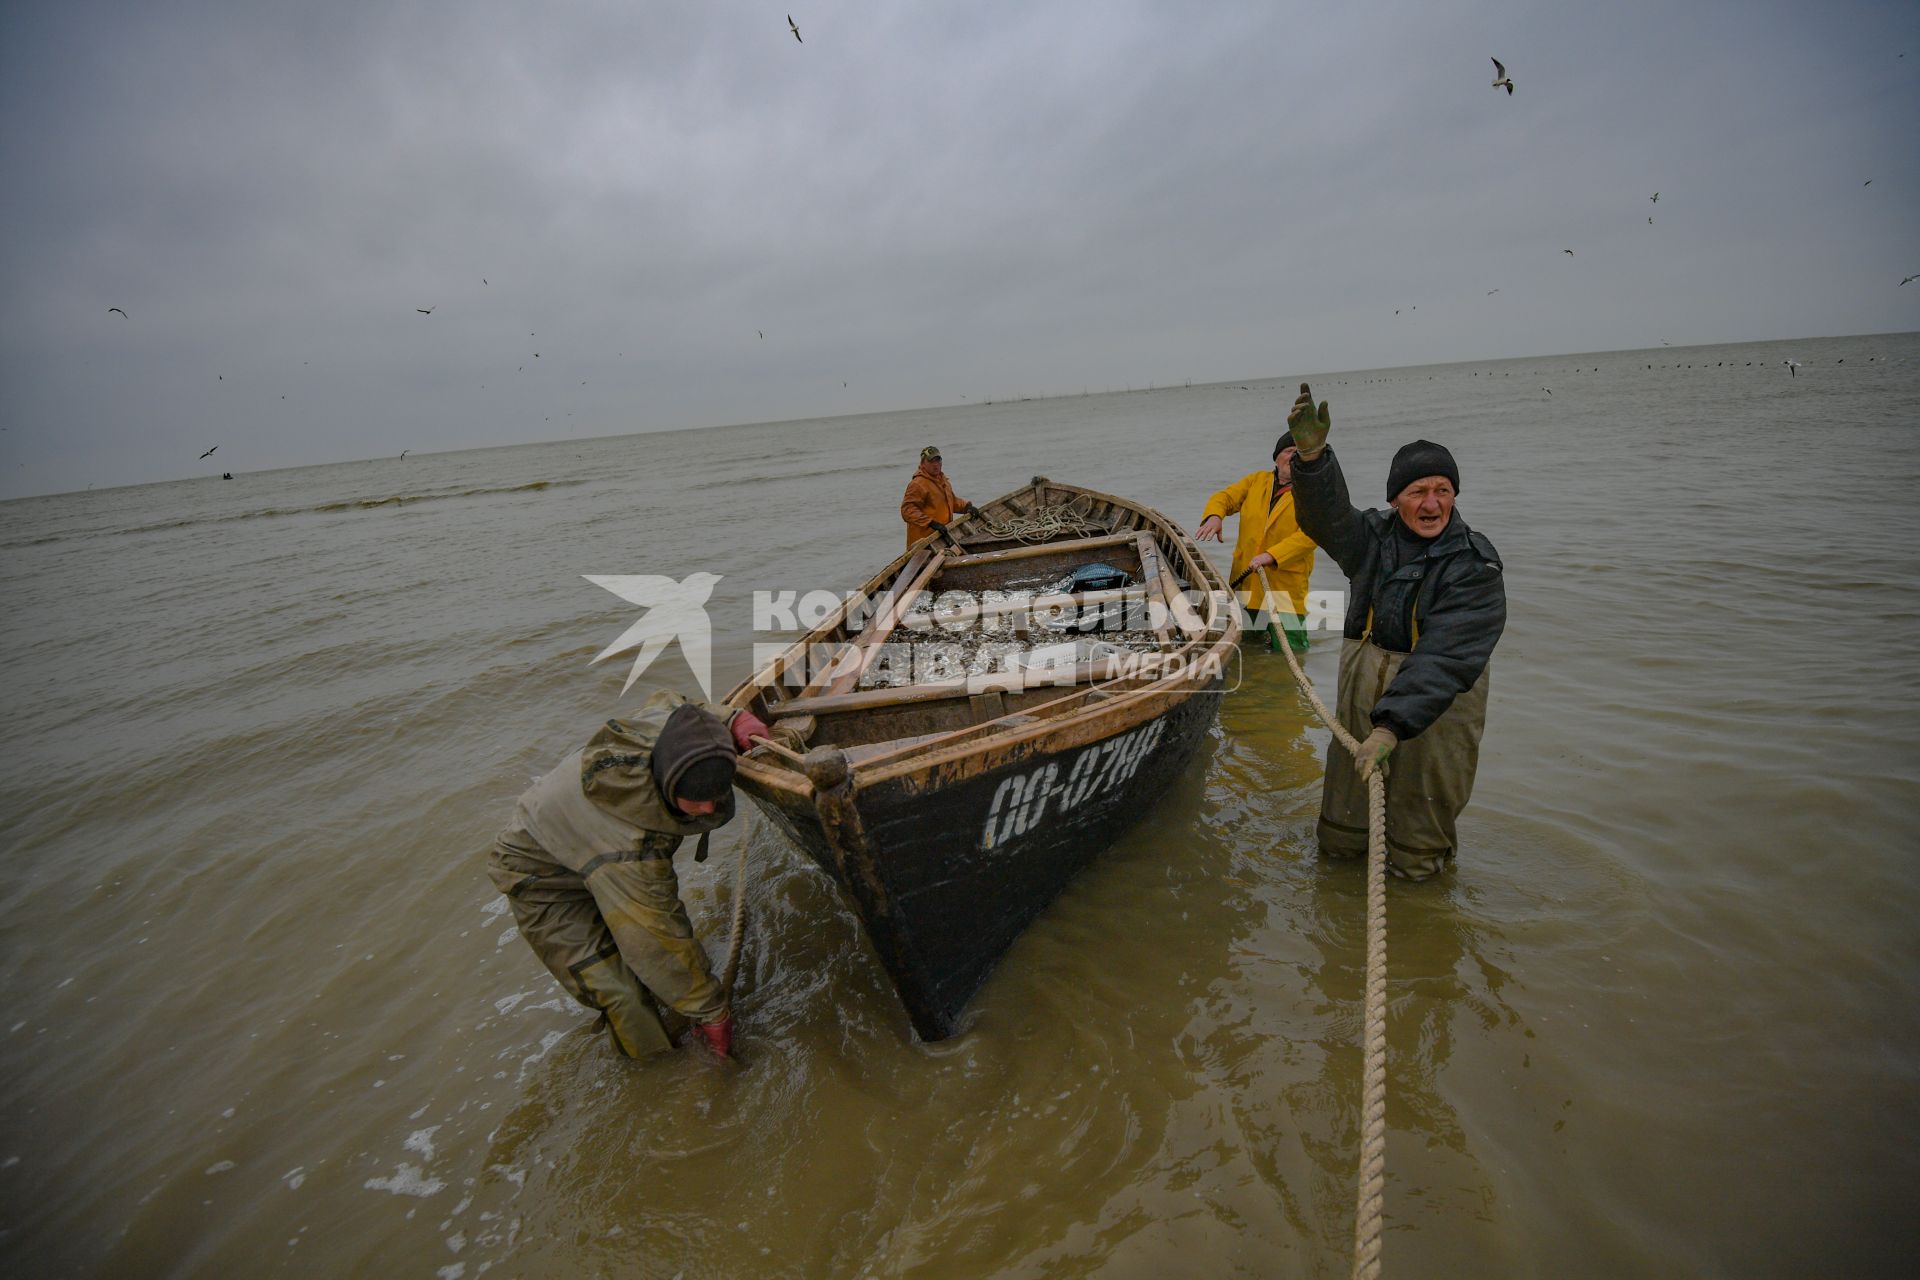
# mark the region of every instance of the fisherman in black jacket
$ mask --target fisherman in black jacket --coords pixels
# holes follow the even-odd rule
[[[1305,383],[1287,421],[1300,451],[1293,468],[1299,527],[1334,559],[1351,583],[1340,668],[1337,714],[1343,726],[1363,743],[1359,763],[1336,743],[1329,752],[1318,835],[1321,851],[1329,857],[1365,856],[1368,838],[1367,778],[1391,758],[1387,807],[1388,864],[1395,873],[1418,881],[1439,872],[1457,849],[1456,823],[1471,794],[1485,719],[1489,658],[1505,626],[1506,604],[1500,557],[1487,537],[1470,530],[1453,505],[1460,486],[1457,466],[1446,448],[1420,439],[1401,448],[1393,460],[1386,488],[1391,512],[1353,508],[1338,461],[1324,445],[1330,424],[1326,401],[1316,406]]]

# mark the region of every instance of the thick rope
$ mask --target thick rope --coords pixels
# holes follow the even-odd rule
[[[1368,778],[1369,808],[1367,950],[1363,1039],[1363,1100],[1362,1141],[1356,1211],[1353,1275],[1358,1280],[1376,1280],[1380,1276],[1384,1204],[1386,1079],[1386,786],[1383,766]],[[1302,669],[1282,629],[1276,628],[1278,643],[1299,686],[1315,712],[1358,763],[1361,744],[1329,712]],[[1263,567],[1258,573],[1268,600],[1275,596]]]
[[[1003,523],[996,523],[981,515],[973,517],[990,538],[1028,543],[1044,542],[1069,533],[1083,536],[1108,533],[1110,529],[1081,512],[1073,510],[1071,503],[1046,507],[1024,516],[1012,517]]]
[[[745,880],[747,848],[753,834],[753,816],[750,811],[743,825],[739,847],[733,892],[734,897],[730,940],[728,954],[720,984],[724,999],[730,1009],[734,984],[743,949],[746,912]]]

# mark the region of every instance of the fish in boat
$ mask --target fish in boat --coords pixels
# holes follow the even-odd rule
[[[1237,668],[1240,614],[1222,574],[1183,529],[1150,507],[1093,490],[1038,477],[916,544],[874,575],[813,630],[730,692],[727,702],[803,733],[806,751],[766,746],[740,759],[736,783],[761,812],[832,878],[859,919],[920,1038],[946,1039],[1002,954],[1086,864],[1144,815],[1191,760],[1217,715],[1219,696]]]

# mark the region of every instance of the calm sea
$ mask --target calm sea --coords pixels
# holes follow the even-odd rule
[[[896,504],[923,442],[941,444],[961,495],[984,500],[1041,473],[1142,499],[1192,528],[1210,491],[1263,465],[1301,373],[1269,380],[390,459],[0,504],[5,751],[0,757],[0,958],[7,979],[0,1028],[0,1254],[12,1275],[1042,1276],[1345,1275],[1358,1143],[1364,893],[1359,869],[1317,861],[1311,838],[1324,745],[1278,658],[1254,657],[1201,756],[1147,822],[1095,864],[1010,952],[952,1041],[920,1045],[831,883],[765,827],[736,823],[682,879],[697,927],[723,941],[734,840],[749,838],[751,933],[740,993],[741,1059],[618,1060],[535,963],[482,876],[482,853],[520,791],[609,715],[693,676],[671,656],[621,697],[627,659],[588,664],[638,613],[580,575],[715,572],[715,693],[749,668],[753,592],[851,587],[900,549]],[[1513,620],[1495,658],[1486,748],[1457,871],[1436,884],[1391,886],[1387,1276],[1776,1276],[1911,1273],[1920,1158],[1920,334],[1312,374],[1358,497],[1378,500],[1392,449],[1419,435],[1451,445],[1462,468],[1461,512],[1504,553]],[[1338,643],[1320,640],[1309,670],[1330,691]],[[1324,556],[1314,586],[1344,586]]]

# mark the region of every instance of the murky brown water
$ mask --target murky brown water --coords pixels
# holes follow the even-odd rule
[[[1310,728],[1279,659],[1254,660],[1196,767],[1015,946],[952,1041],[919,1045],[831,884],[763,828],[754,827],[740,1064],[685,1054],[636,1065],[614,1057],[513,936],[479,857],[520,790],[612,711],[689,675],[670,660],[618,699],[625,660],[586,666],[635,612],[579,574],[715,571],[716,686],[746,672],[753,590],[848,587],[898,549],[896,504],[921,442],[940,442],[963,496],[989,497],[1041,472],[1141,498],[1191,525],[1210,490],[1262,463],[1291,380],[380,461],[0,505],[6,733],[0,778],[6,1008],[0,1027],[0,1251],[14,1274],[185,1275],[1340,1275],[1347,1270],[1357,1144],[1363,902],[1360,870],[1318,863],[1310,846],[1324,733]],[[1394,446],[1418,434],[1452,444],[1463,467],[1462,511],[1506,556],[1513,624],[1497,655],[1486,750],[1458,872],[1435,885],[1392,885],[1387,1276],[1904,1275],[1912,1262],[1920,1095],[1919,628],[1920,336],[1902,335],[1341,374],[1319,378],[1356,491],[1370,498]],[[682,865],[696,923],[723,934],[736,824],[705,866]],[[1329,690],[1337,644],[1322,642],[1309,667]],[[1343,585],[1322,556],[1315,587]]]

